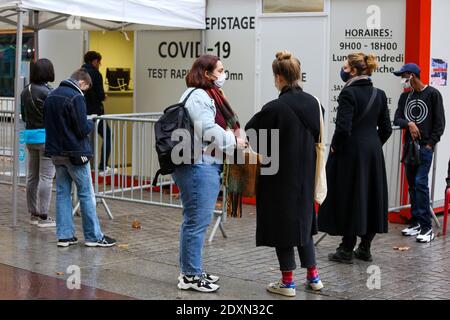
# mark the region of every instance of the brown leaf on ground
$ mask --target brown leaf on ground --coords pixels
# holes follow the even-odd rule
[[[407,251],[411,248],[409,247],[393,247],[394,250],[401,251]]]
[[[57,275],[64,275],[64,272],[56,272]]]
[[[132,224],[132,228],[136,229],[140,229],[141,227],[141,222],[138,220],[133,220]]]
[[[127,249],[129,248],[129,244],[118,244],[118,248]]]

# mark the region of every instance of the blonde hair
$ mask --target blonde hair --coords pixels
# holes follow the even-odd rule
[[[361,53],[355,53],[349,54],[347,58],[349,66],[352,68],[356,69],[357,75],[366,75],[371,76],[373,72],[378,66],[377,59],[376,61],[376,56],[374,54],[370,54],[366,55],[364,53],[360,52]]]
[[[272,64],[272,68],[274,75],[280,75],[284,77],[289,86],[297,86],[300,79],[301,71],[301,66],[300,62],[297,58],[293,57],[292,53],[286,50],[276,52],[275,58],[276,57]]]

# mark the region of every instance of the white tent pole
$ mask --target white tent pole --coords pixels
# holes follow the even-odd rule
[[[19,130],[20,132],[19,121],[20,99],[21,89],[23,85],[21,82],[22,46],[23,29],[24,15],[25,13],[22,9],[18,8],[17,26],[16,41],[16,54],[15,77],[15,103],[14,126],[14,139],[13,162],[13,179],[12,202],[12,224],[14,227],[17,226],[17,205],[18,183],[19,154]]]

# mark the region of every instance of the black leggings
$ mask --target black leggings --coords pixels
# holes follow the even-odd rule
[[[356,245],[357,241],[357,237],[356,235],[354,236],[343,236],[342,239],[342,244],[346,251],[352,251]],[[371,244],[376,234],[374,233],[368,233],[365,235],[360,237],[361,241],[360,245],[363,249],[370,250]]]
[[[108,124],[104,121],[100,121],[98,127],[98,134],[103,138],[101,150],[101,155],[99,163],[99,171],[104,171],[109,161],[111,150],[111,130]],[[106,132],[106,136],[104,136],[104,129]],[[105,125],[105,130],[104,128]]]
[[[280,266],[280,271],[291,271],[296,269],[296,263],[295,258],[294,247],[276,247],[276,252]],[[310,241],[307,245],[297,247],[302,269],[303,268],[308,268],[316,266],[315,250],[314,243],[312,237]]]

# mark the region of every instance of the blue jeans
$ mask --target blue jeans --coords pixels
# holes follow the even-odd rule
[[[68,239],[75,236],[75,230],[72,213],[72,204],[71,195],[72,181],[76,184],[78,197],[80,202],[83,230],[85,241],[94,241],[101,240],[103,237],[96,211],[96,204],[90,168],[90,164],[80,165],[72,165],[68,160],[62,164],[55,163],[56,171],[56,217],[57,239]]]
[[[412,224],[420,223],[421,228],[428,229],[432,227],[430,207],[430,201],[428,181],[428,177],[431,166],[433,155],[433,150],[429,149],[422,145],[420,150],[421,164],[418,166],[406,166],[406,172],[409,188],[409,192],[411,204]]]
[[[179,260],[181,272],[187,275],[201,275],[203,271],[202,266],[202,252],[207,229],[212,219],[215,206],[220,189],[220,174],[223,167],[219,164],[212,164],[202,163],[191,165],[183,165],[176,168],[173,177],[180,191],[180,196],[183,206],[183,221],[180,228],[180,253]]]

